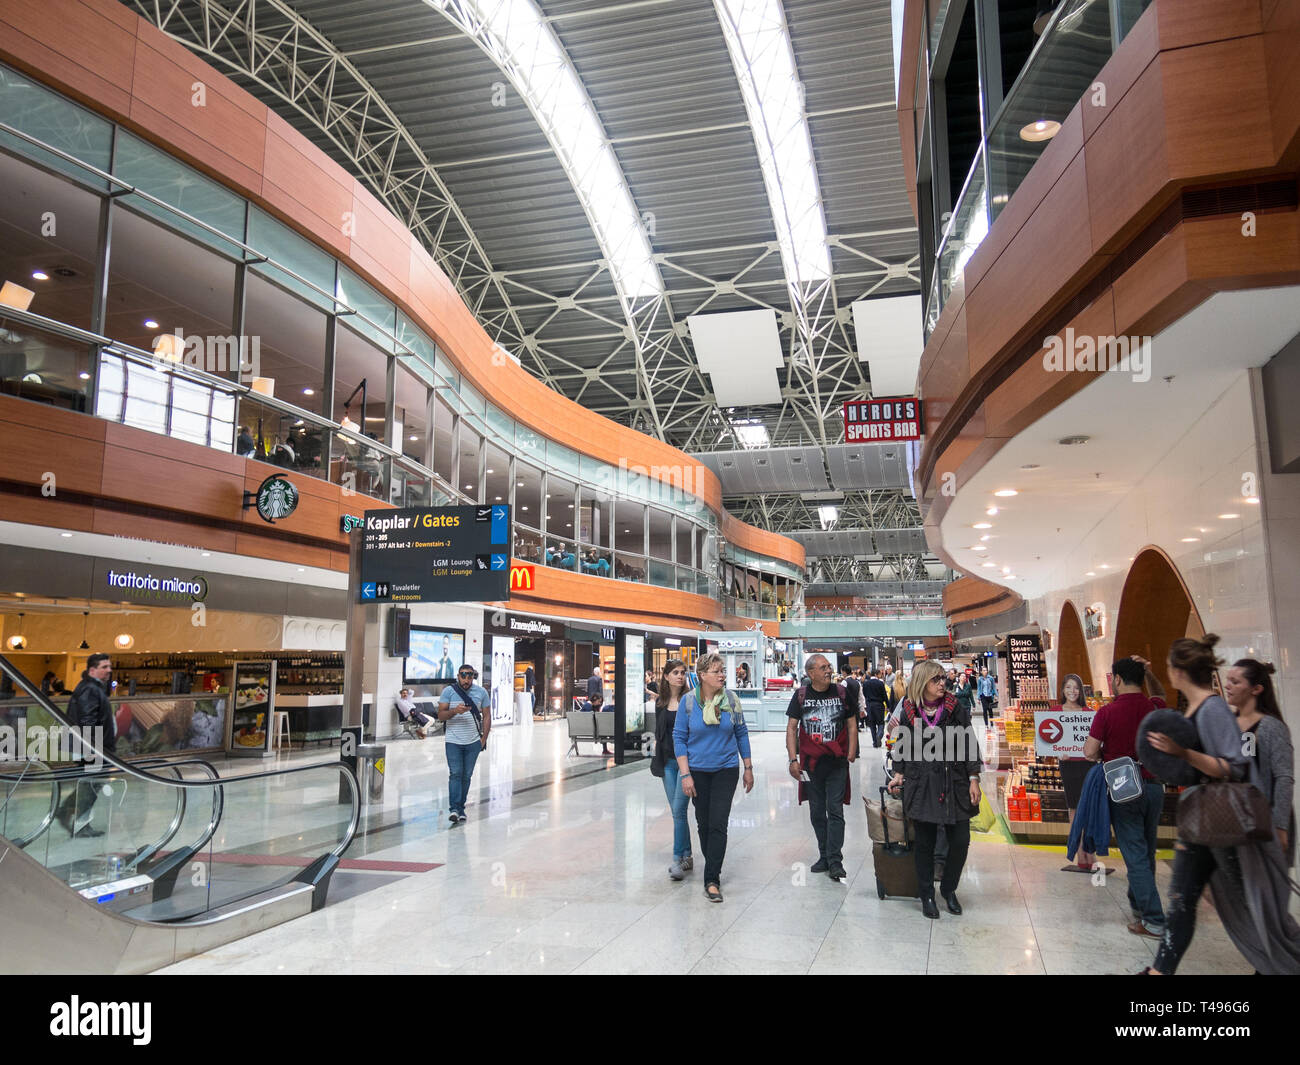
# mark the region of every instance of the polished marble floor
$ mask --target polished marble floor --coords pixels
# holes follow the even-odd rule
[[[1119,974],[1132,972],[1154,956],[1154,941],[1127,933],[1126,883],[1117,851],[1107,861],[1117,869],[1103,879],[1063,872],[1063,849],[1016,847],[997,834],[976,835],[959,892],[966,914],[926,921],[914,899],[877,899],[861,796],[884,779],[878,752],[870,749],[856,767],[845,850],[849,880],[840,884],[806,870],[817,857],[806,809],[798,806],[780,734],[754,735],[756,782],[753,793],[736,795],[723,883],[727,901],[719,905],[704,900],[699,868],[680,884],[668,880],[672,827],[661,783],[642,765],[614,768],[587,744],[581,757],[570,756],[562,722],[497,730],[475,772],[466,825],[446,824],[446,766],[441,739],[389,742],[385,804],[370,809],[349,857],[439,864],[438,868],[392,881],[308,916],[163,969],[169,973],[893,973]],[[1249,973],[1207,902],[1202,904],[1196,937],[1181,972],[1225,974]],[[282,764],[338,755],[296,752],[277,760]],[[1169,864],[1160,863],[1161,890],[1169,884]]]

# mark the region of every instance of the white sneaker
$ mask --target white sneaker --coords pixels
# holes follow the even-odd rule
[[[677,881],[682,881],[685,877],[685,873],[681,863],[674,861],[669,870],[669,875],[672,880]]]

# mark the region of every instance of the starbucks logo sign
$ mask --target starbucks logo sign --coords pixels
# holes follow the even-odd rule
[[[285,478],[278,476],[266,478],[257,491],[255,504],[258,515],[269,523],[274,524],[276,520],[288,517],[296,509],[299,499],[299,490]]]

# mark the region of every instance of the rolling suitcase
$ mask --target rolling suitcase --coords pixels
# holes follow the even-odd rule
[[[883,818],[885,843],[873,842],[872,849],[877,893],[880,900],[889,896],[919,898],[918,885],[913,854],[913,845],[910,835],[910,822],[904,820],[904,839],[889,841],[889,818]],[[881,800],[883,809],[887,789],[881,786]]]

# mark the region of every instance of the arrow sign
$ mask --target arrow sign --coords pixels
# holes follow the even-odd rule
[[[510,533],[509,510],[507,505],[493,506],[491,512],[490,542],[492,546],[508,545]]]
[[[491,570],[503,570],[507,568],[508,561],[506,555],[494,554],[491,557]]]
[[[376,599],[376,587],[375,583],[367,583],[362,585],[362,599]]]
[[[1063,729],[1059,721],[1050,718],[1042,722],[1039,728],[1039,735],[1047,742],[1053,744],[1059,741],[1063,735]]]

